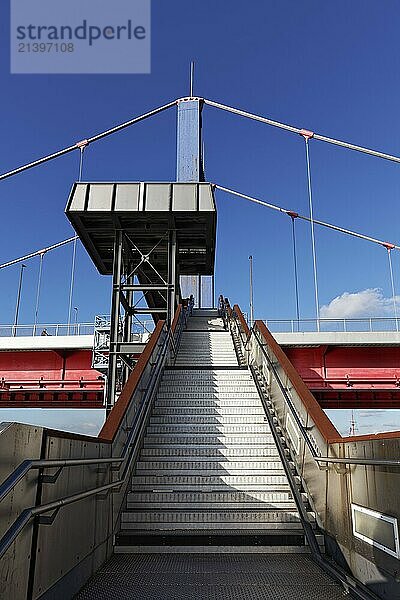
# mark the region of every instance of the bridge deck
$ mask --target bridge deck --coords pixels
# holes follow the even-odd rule
[[[192,598],[199,600],[216,600],[222,598],[229,600],[259,600],[267,598],[271,600],[338,600],[344,598],[344,590],[334,582],[313,562],[310,556],[297,554],[121,554],[114,556],[104,565],[75,598],[75,600],[108,600],[115,597],[121,600],[185,600]]]

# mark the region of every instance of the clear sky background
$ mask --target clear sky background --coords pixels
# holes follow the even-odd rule
[[[0,76],[1,102],[0,171],[5,171],[77,141],[188,93],[189,62],[196,60],[195,94],[333,137],[400,155],[399,96],[400,92],[399,57],[400,6],[397,0],[338,0],[332,1],[306,0],[199,2],[152,0],[152,70],[150,75],[51,75],[9,75],[9,15],[6,1],[0,7]],[[256,318],[282,319],[295,317],[290,218],[218,193],[218,253],[215,288],[248,310],[248,255],[254,256]],[[306,214],[308,206],[303,138],[206,107],[203,111],[206,179]],[[315,216],[399,244],[399,218],[400,166],[311,140],[311,153]],[[64,210],[71,185],[78,175],[78,153],[72,154],[0,183],[1,218],[0,263],[58,241],[72,234]],[[385,249],[329,231],[316,230],[321,307],[348,291],[339,311],[325,309],[325,316],[390,315],[390,282]],[[86,180],[174,180],[175,174],[176,114],[174,109],[87,148],[83,173]],[[66,322],[71,248],[65,248],[45,257],[43,287],[39,318],[41,322]],[[110,279],[97,275],[83,249],[79,247],[74,306],[79,307],[79,321],[92,321],[95,315],[109,312]],[[298,238],[301,317],[314,317],[310,231],[306,223],[298,223]],[[14,267],[0,272],[0,323],[12,323],[19,269]],[[28,262],[21,306],[21,323],[33,322],[38,260]],[[400,252],[393,253],[395,274],[400,288]]]

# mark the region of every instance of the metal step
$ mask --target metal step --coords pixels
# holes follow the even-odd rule
[[[216,406],[210,403],[209,406],[194,407],[188,406],[184,401],[181,406],[173,406],[169,405],[163,406],[155,405],[152,412],[152,418],[163,416],[180,417],[185,415],[188,417],[193,417],[197,416],[206,418],[215,416],[217,418],[222,417],[235,416],[240,417],[245,411],[247,419],[248,418],[259,416],[265,417],[264,407],[255,405],[253,406],[246,405],[246,411],[243,410],[243,406],[238,407],[233,405],[223,406]]]
[[[218,491],[225,489],[232,491],[232,489],[246,491],[266,491],[266,487],[270,486],[277,491],[289,491],[289,485],[285,475],[280,472],[266,475],[239,475],[207,476],[186,475],[176,476],[172,475],[156,476],[134,476],[132,479],[132,491],[143,489],[150,491],[160,490],[169,491],[181,490],[188,491]]]
[[[175,470],[184,471],[190,471],[196,474],[199,470],[203,471],[208,470],[212,475],[216,471],[220,471],[226,473],[237,470],[243,471],[244,473],[252,471],[283,470],[282,462],[274,457],[268,457],[261,460],[257,460],[253,459],[249,461],[243,461],[229,460],[221,461],[217,460],[211,461],[200,461],[194,460],[190,461],[183,458],[179,460],[160,461],[149,458],[141,458],[137,464],[136,473],[143,469],[147,469],[158,471],[167,470],[171,472]]]
[[[186,366],[197,367],[201,366],[205,367],[209,365],[220,366],[238,366],[238,362],[236,358],[227,359],[222,361],[217,359],[212,361],[205,358],[203,359],[195,359],[191,358],[183,359],[177,357],[175,364],[177,366]]]
[[[283,509],[287,508],[295,510],[296,506],[290,492],[252,492],[248,493],[227,491],[228,492],[212,492],[208,493],[196,492],[129,492],[127,498],[127,509],[144,509],[147,507],[163,509],[198,509],[202,508],[211,509],[239,509],[243,510],[252,509],[259,509],[263,510],[274,509]]]
[[[229,378],[238,379],[242,379],[253,380],[248,369],[222,369],[224,368],[216,369],[211,368],[207,370],[199,369],[185,369],[167,368],[164,370],[163,379],[167,380],[173,378],[181,377],[186,379],[191,377],[201,379],[231,379]]]
[[[211,353],[216,354],[220,352],[224,354],[229,354],[235,352],[233,344],[231,340],[227,340],[223,342],[219,340],[206,340],[208,341],[203,341],[187,343],[183,342],[180,346],[178,352],[178,356],[187,353],[191,353],[194,351],[206,354]]]
[[[204,358],[197,360],[193,358],[182,359],[178,357],[176,360],[175,365],[178,367],[188,366],[191,367],[206,367],[211,364],[217,367],[224,367],[229,366],[234,367],[239,365],[236,359],[232,359],[221,361],[216,359],[212,361]]]
[[[221,355],[228,357],[232,355],[236,356],[233,346],[214,345],[210,345],[206,347],[199,345],[193,345],[189,346],[181,346],[178,352],[178,357],[186,356],[190,357],[201,356],[209,356],[211,355],[218,359]]]
[[[167,378],[164,375],[161,385],[176,386],[213,386],[211,385],[220,386],[231,386],[239,388],[243,387],[252,386],[252,382],[246,377],[235,378],[226,376],[222,377],[216,377],[212,375],[207,377],[205,376],[201,377],[197,375],[193,377],[182,375],[176,376],[175,378],[171,377]],[[203,370],[203,374],[207,374],[209,370]]]
[[[280,511],[272,513],[259,513],[264,519],[251,518],[251,513],[227,513],[228,520],[225,520],[216,518],[217,516],[222,517],[225,513],[220,512],[216,513],[205,513],[201,520],[194,520],[193,516],[200,513],[188,513],[187,515],[190,520],[186,522],[182,518],[185,513],[162,513],[158,512],[148,513],[139,513],[131,512],[122,514],[121,523],[121,529],[126,531],[130,529],[151,531],[168,530],[253,530],[256,526],[258,530],[277,530],[282,531],[286,529],[291,530],[297,529],[302,531],[303,529],[297,512],[293,512],[293,518],[289,520],[288,516],[292,513],[287,513],[287,520],[279,520]],[[160,517],[161,515],[165,516],[166,520],[155,520],[156,516]],[[248,521],[243,516],[247,514],[250,515]],[[211,520],[206,520],[205,515],[209,515]],[[176,520],[170,520],[176,515]],[[241,514],[242,519],[238,520]],[[136,521],[134,517],[138,517]]]
[[[160,398],[155,400],[155,408],[159,409],[167,407],[173,408],[175,407],[180,409],[182,408],[195,409],[197,410],[203,407],[208,409],[211,408],[217,410],[232,410],[240,409],[242,414],[250,409],[252,410],[261,406],[257,399],[245,399],[215,398],[211,399],[193,398],[189,399],[183,398],[178,399],[170,398]]]
[[[205,347],[198,345],[193,345],[189,347],[181,347],[177,353],[178,358],[183,357],[196,358],[197,356],[201,357],[202,356],[208,357],[213,356],[216,360],[222,356],[231,357],[232,355],[236,357],[236,354],[233,347],[224,346],[220,345],[216,345]]]
[[[285,554],[309,555],[310,551],[309,547],[304,545],[292,545],[276,544],[268,546],[257,542],[260,545],[225,545],[221,544],[211,546],[208,541],[206,545],[193,545],[193,543],[188,545],[171,545],[149,544],[139,545],[126,542],[123,534],[117,538],[118,542],[114,549],[114,553],[119,555],[124,554],[132,554],[136,556],[143,554],[147,556],[152,553],[158,556],[165,554],[172,556],[181,554],[186,555],[204,555],[226,556],[248,554],[255,555],[280,555]],[[77,600],[91,600],[84,598]],[[285,532],[286,537],[290,532]],[[251,598],[248,594],[246,598]],[[95,596],[96,600],[99,597]]]
[[[257,393],[255,386],[248,385],[226,384],[215,384],[211,383],[209,384],[201,384],[201,392],[204,394],[208,394],[212,397],[221,393],[232,395],[247,393],[245,394],[252,393],[255,397]],[[176,383],[172,385],[166,385],[162,384],[159,389],[158,394],[160,396],[167,394],[183,393],[190,394],[199,392],[199,385],[180,385]]]
[[[179,393],[186,392],[189,394],[200,391],[204,394],[209,394],[211,398],[213,395],[222,393],[234,395],[242,393],[252,393],[258,397],[257,392],[257,388],[251,384],[251,382],[244,381],[239,383],[232,381],[228,382],[198,381],[180,381],[169,384],[161,384],[158,391],[158,395],[162,395],[166,393]]]
[[[253,381],[251,375],[247,369],[243,369],[239,370],[235,369],[211,369],[207,370],[185,369],[170,369],[166,368],[163,375],[163,380],[168,381],[171,379],[181,378],[185,380],[193,378],[197,380],[231,380],[229,379],[238,380],[242,380]]]
[[[180,348],[190,347],[198,345],[202,345],[204,346],[211,345],[226,346],[231,348],[235,347],[232,338],[228,332],[224,335],[218,332],[214,334],[207,332],[197,334],[193,332],[188,336],[183,333],[181,340]]]
[[[210,358],[223,360],[225,358],[236,358],[236,354],[233,348],[225,348],[221,347],[207,348],[202,349],[202,348],[198,346],[194,346],[186,349],[182,348],[178,351],[177,358],[205,358],[210,359]]]
[[[217,448],[234,447],[239,445],[252,446],[258,446],[263,447],[268,444],[275,447],[275,443],[271,433],[267,433],[263,435],[255,435],[239,434],[234,436],[230,435],[219,435],[212,434],[204,435],[204,434],[196,436],[195,443],[193,439],[193,435],[189,435],[185,433],[172,435],[166,433],[162,434],[147,435],[144,440],[144,446],[159,447],[164,447],[167,445],[177,445],[192,446],[194,443],[198,447],[202,445],[211,445]]]
[[[204,392],[200,389],[199,391],[195,392],[186,392],[183,388],[181,391],[171,392],[160,392],[157,396],[157,400],[170,399],[180,399],[178,398],[186,399],[202,399],[206,400],[219,399],[233,400],[246,399],[258,400],[259,402],[259,397],[255,391],[247,392],[240,392],[232,393],[220,392],[212,393],[208,392]]]
[[[156,460],[169,460],[174,457],[189,457],[198,460],[211,460],[222,461],[232,459],[236,461],[241,460],[249,460],[253,457],[257,459],[261,457],[275,457],[279,456],[276,446],[271,444],[270,446],[250,447],[243,446],[229,447],[199,447],[196,445],[190,445],[186,447],[144,448],[141,451],[141,459],[148,457],[156,457]]]
[[[210,424],[200,425],[195,425],[183,423],[182,424],[166,425],[149,425],[147,428],[147,434],[172,434],[176,433],[181,434],[189,433],[194,434],[233,434],[244,435],[271,432],[267,423],[256,425],[247,424],[239,425]]]
[[[161,523],[168,524],[191,525],[200,524],[204,525],[211,524],[233,524],[236,526],[241,524],[262,525],[262,524],[275,525],[279,523],[283,524],[300,522],[299,516],[297,510],[271,510],[260,511],[256,510],[242,511],[221,511],[217,510],[213,511],[202,510],[194,511],[175,510],[169,511],[140,511],[122,512],[122,519],[123,523],[139,523],[148,525]]]
[[[189,415],[185,414],[169,416],[171,415],[155,415],[150,418],[150,424],[153,425],[160,424],[164,425],[168,424],[169,425],[173,424],[178,425],[184,424],[189,425],[197,424],[202,425],[227,425],[244,424],[263,424],[267,423],[266,417],[261,414],[256,415],[252,414],[244,416],[220,414],[209,412],[211,413],[200,415]]]

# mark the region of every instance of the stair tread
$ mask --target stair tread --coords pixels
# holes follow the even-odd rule
[[[127,498],[126,508],[122,513],[121,533],[134,536],[145,535],[197,535],[254,534],[296,536],[302,535],[302,526],[289,484],[254,381],[248,368],[240,368],[233,338],[230,331],[224,330],[222,322],[215,312],[201,313],[189,319],[188,328],[183,332],[175,364],[164,371],[149,420]],[[300,478],[295,476],[295,481],[300,487]]]

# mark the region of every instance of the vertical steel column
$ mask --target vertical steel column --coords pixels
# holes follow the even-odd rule
[[[186,98],[178,101],[177,126],[177,181],[182,182],[195,182],[204,181],[204,172],[202,158],[202,133],[201,114],[203,101],[198,98]]]
[[[132,325],[133,317],[131,312],[126,311],[125,314],[124,324],[123,341],[126,343],[130,343],[132,340]],[[126,297],[129,307],[133,306],[134,293],[133,290],[128,290],[126,293]],[[125,383],[129,377],[130,371],[129,367],[125,367],[124,372],[125,373],[124,382]],[[126,284],[131,286],[134,282],[134,278],[131,274],[126,280]],[[132,265],[128,265],[128,272],[131,272],[133,269]]]
[[[179,100],[177,106],[177,173],[176,177],[178,182],[197,182],[204,181],[204,172],[202,152],[202,120],[201,115],[203,103],[203,99],[193,97]],[[201,308],[201,276],[195,274],[197,278],[198,307]]]
[[[202,284],[202,280],[201,275],[198,275],[198,308],[200,309],[202,306],[202,290],[201,286]]]
[[[168,233],[168,283],[167,310],[167,321],[168,327],[171,325],[174,317],[176,306],[177,269],[176,234],[176,230],[170,230]]]
[[[119,330],[120,312],[120,295],[122,268],[123,230],[117,230],[115,234],[113,262],[113,276],[112,299],[109,352],[109,361],[107,383],[106,406],[106,411],[108,414],[115,402],[116,389],[117,367],[118,358],[117,355]]]

